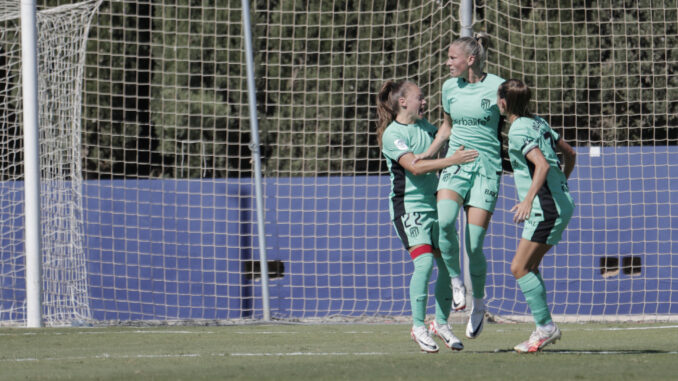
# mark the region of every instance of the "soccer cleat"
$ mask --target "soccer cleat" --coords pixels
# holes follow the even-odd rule
[[[474,307],[469,317],[466,330],[466,337],[470,339],[474,339],[478,337],[483,330],[484,324],[485,310],[479,308],[477,309]]]
[[[462,343],[453,333],[449,325],[448,324],[440,325],[436,321],[432,321],[429,326],[429,332],[428,330],[430,336],[437,336],[442,339],[446,347],[450,348],[452,350],[459,351],[463,350],[464,347]]]
[[[552,332],[548,332],[538,327],[530,336],[528,340],[515,346],[514,350],[519,353],[532,353],[536,352],[540,350],[547,345],[554,343],[562,337],[561,332],[557,326]]]
[[[411,336],[413,340],[417,343],[423,352],[432,353],[438,353],[439,349],[437,345],[430,335],[425,325],[417,327],[413,327],[411,331]]]
[[[453,307],[454,311],[460,311],[466,308],[466,289],[463,283],[460,287],[456,287],[452,284],[452,289],[453,293],[452,297]]]

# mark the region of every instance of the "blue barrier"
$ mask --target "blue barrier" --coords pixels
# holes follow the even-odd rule
[[[208,180],[126,180],[86,181],[83,187],[88,284],[92,314],[98,320],[191,319],[229,319],[261,317],[260,281],[250,275],[259,266],[252,184],[251,179],[212,179]],[[603,148],[599,157],[590,156],[587,150],[579,149],[578,165],[569,184],[578,207],[562,242],[544,258],[542,269],[554,314],[678,314],[678,256],[678,243],[673,238],[678,232],[678,197],[670,191],[678,187],[678,147]],[[268,260],[280,264],[279,273],[269,280],[272,316],[287,318],[340,315],[409,315],[408,288],[411,263],[394,233],[388,213],[388,176],[341,177],[264,179]],[[501,197],[486,240],[489,273],[487,291],[488,307],[492,313],[528,313],[508,268],[520,231],[507,212],[516,200],[512,177],[503,178]],[[603,273],[601,258],[618,259],[619,274]],[[9,286],[2,289],[2,309],[8,298],[21,299],[21,291],[9,291]],[[23,278],[2,277],[3,287],[9,282],[14,290],[22,288]],[[626,259],[639,261],[636,267],[623,266]],[[12,272],[2,268],[2,275]]]

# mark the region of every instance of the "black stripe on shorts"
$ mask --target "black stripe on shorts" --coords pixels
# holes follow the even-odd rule
[[[408,238],[402,220],[401,216],[399,216],[394,219],[394,223],[396,230],[397,233],[404,245],[406,249],[409,249],[410,245],[409,244]]]
[[[537,194],[544,216],[544,220],[539,223],[536,228],[531,240],[532,241],[540,243],[546,243],[549,236],[559,216],[556,205],[551,192],[546,183],[540,188]]]

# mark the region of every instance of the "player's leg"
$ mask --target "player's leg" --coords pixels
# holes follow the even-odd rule
[[[440,189],[437,196],[438,198],[437,204],[439,227],[439,247],[447,265],[450,277],[457,277],[461,273],[459,261],[459,245],[458,236],[455,225],[463,200],[461,196],[453,190],[447,189]]]
[[[413,260],[414,270],[410,282],[409,289],[413,321],[413,326],[424,326],[425,322],[428,288],[428,283],[433,267],[434,258],[431,252],[418,254]],[[416,251],[415,247],[412,251]]]
[[[437,213],[424,213],[418,220],[420,225],[423,227],[421,235],[424,235],[430,239],[425,242],[423,236],[420,242],[432,245],[434,258],[438,267],[437,276],[435,287],[435,320],[441,324],[447,324],[448,319],[452,302],[452,294],[450,284],[450,276],[446,265],[441,255],[440,249],[438,248],[439,236],[439,226],[437,218]]]
[[[424,246],[428,246],[428,244],[410,249],[410,253],[413,258],[414,268],[409,287],[411,308],[413,320],[413,326],[411,332],[412,339],[419,345],[422,351],[433,353],[438,352],[438,347],[431,337],[425,324],[426,311],[428,292],[428,283],[433,267],[434,258],[432,252],[424,252],[432,250],[425,250]]]
[[[437,196],[438,200],[439,238],[439,247],[451,278],[453,297],[453,309],[458,311],[466,308],[466,290],[461,275],[459,252],[459,240],[456,228],[456,221],[465,198],[472,186],[475,166],[451,166],[442,171],[439,183]]]
[[[535,352],[547,345],[555,342],[562,336],[560,331],[553,321],[548,306],[545,286],[537,269],[543,257],[550,249],[552,245],[532,241],[522,238],[511,264],[511,270],[523,294],[532,314],[537,327],[528,340],[514,347],[517,352]]]
[[[482,331],[484,324],[485,307],[484,302],[484,291],[486,282],[487,264],[483,249],[483,244],[485,236],[492,214],[486,210],[474,207],[467,207],[467,223],[465,231],[466,248],[469,262],[469,272],[471,280],[473,297],[473,306],[467,327],[466,334],[467,338],[476,338]]]
[[[465,309],[466,304],[466,290],[461,279],[461,273],[459,255],[459,242],[456,227],[456,222],[463,200],[461,196],[454,191],[447,189],[440,189],[438,192],[438,205],[439,235],[438,240],[441,251],[441,255],[447,269],[451,281],[453,292],[453,309],[456,311]]]
[[[438,276],[435,289],[436,311],[436,319],[429,324],[429,334],[432,336],[438,336],[449,349],[456,350],[463,350],[463,344],[453,333],[451,328],[448,323],[449,314],[452,301],[452,294],[450,282],[450,277],[446,265],[441,256],[437,255],[435,258],[438,268]]]
[[[470,338],[475,338],[481,333],[484,323],[485,307],[483,298],[486,280],[487,264],[483,248],[485,235],[497,201],[500,182],[500,176],[489,177],[481,173],[477,173],[474,179],[472,187],[467,198],[467,221],[465,239],[469,265],[469,270],[473,292],[473,308],[467,325],[466,336]]]
[[[519,243],[517,251],[511,263],[511,271],[516,279],[532,313],[537,326],[543,326],[552,322],[552,320],[547,303],[546,292],[545,288],[539,277],[533,270],[537,268],[543,257],[551,247],[551,245],[535,242],[522,238]]]
[[[410,281],[409,289],[413,323],[411,334],[412,339],[417,343],[422,351],[433,353],[438,352],[438,346],[430,335],[425,324],[426,311],[428,296],[428,283],[432,272],[434,260],[434,249],[432,243],[432,229],[437,228],[436,221],[436,212],[411,213],[401,216],[393,221],[396,232],[407,249],[413,261],[414,269]]]

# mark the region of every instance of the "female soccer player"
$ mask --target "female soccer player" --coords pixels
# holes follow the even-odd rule
[[[443,170],[440,177],[437,200],[440,248],[452,280],[454,310],[463,310],[466,306],[466,290],[462,281],[459,260],[459,246],[455,223],[461,207],[465,206],[466,222],[465,237],[473,295],[473,306],[466,329],[466,336],[472,339],[478,337],[483,328],[485,311],[484,294],[487,266],[483,250],[484,237],[496,204],[502,170],[501,160],[500,123],[501,117],[496,103],[497,89],[504,80],[498,76],[483,72],[489,38],[486,34],[479,34],[474,37],[463,37],[454,41],[449,47],[447,63],[452,77],[443,83],[442,102],[445,113],[445,119],[431,147],[416,159],[429,157],[435,153],[449,137],[448,155],[461,146],[479,151],[479,160],[462,165],[454,165]]]
[[[561,332],[552,320],[547,303],[545,285],[538,268],[543,257],[553,245],[557,244],[573,213],[574,203],[568,189],[567,181],[575,166],[576,154],[572,147],[553,131],[545,120],[529,113],[530,90],[522,81],[511,79],[502,84],[498,91],[498,105],[500,110],[510,124],[509,137],[509,155],[513,169],[516,186],[520,202],[510,210],[515,213],[513,222],[524,223],[523,233],[511,265],[511,270],[525,298],[535,320],[537,327],[528,340],[515,346],[514,350],[520,353],[535,352],[561,338]],[[556,151],[563,153],[564,165],[562,172]]]
[[[426,102],[419,87],[411,81],[398,82],[388,81],[382,86],[377,99],[378,123],[377,136],[390,173],[391,182],[390,203],[390,214],[397,233],[414,262],[414,272],[410,281],[410,298],[413,320],[411,336],[423,351],[433,353],[438,352],[438,347],[430,335],[435,334],[442,338],[448,348],[455,350],[463,349],[462,343],[452,332],[447,322],[451,305],[451,292],[449,275],[437,249],[437,233],[436,191],[438,180],[435,172],[451,165],[472,162],[478,155],[477,151],[460,148],[449,157],[442,159],[414,161],[414,155],[423,152],[433,141],[437,128],[424,119],[423,113]],[[430,326],[430,333],[425,324],[425,317],[428,295],[428,283],[433,267],[434,258],[438,265],[438,276],[435,289],[436,317]]]

